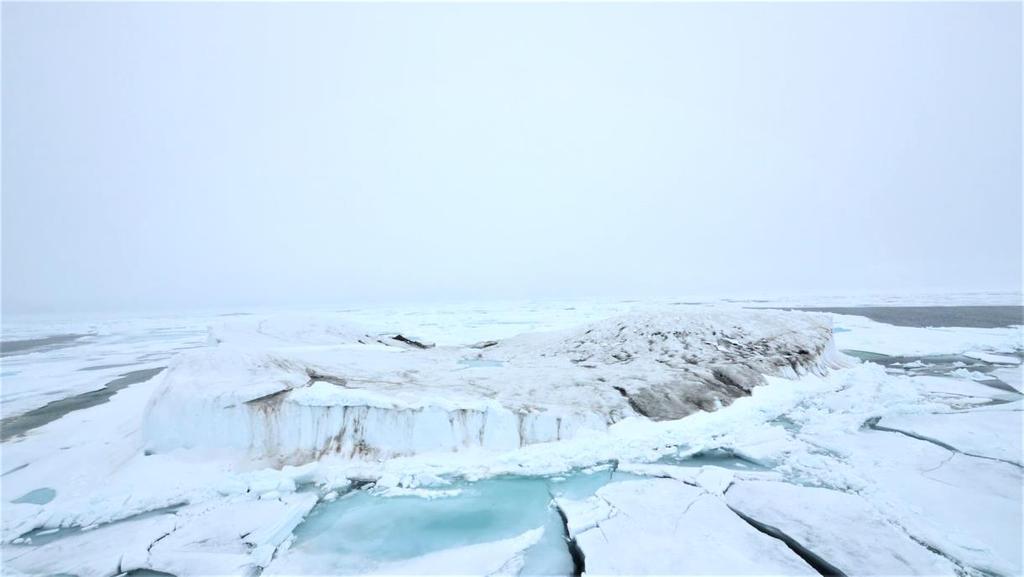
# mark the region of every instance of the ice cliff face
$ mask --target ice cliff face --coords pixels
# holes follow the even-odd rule
[[[281,319],[249,319],[211,330],[211,348],[179,356],[167,370],[147,409],[144,426],[147,451],[160,452],[184,447],[226,450],[277,464],[299,464],[335,454],[350,458],[376,458],[473,448],[500,450],[575,437],[585,431],[601,431],[622,418],[636,415],[658,420],[681,418],[698,410],[712,411],[750,393],[768,375],[794,377],[807,372],[821,373],[843,362],[834,349],[828,317],[804,313],[696,308],[629,315],[558,333],[533,334],[467,347],[436,347],[397,334],[377,335],[354,327]]]

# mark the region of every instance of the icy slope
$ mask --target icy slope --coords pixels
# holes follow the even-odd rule
[[[271,463],[301,464],[335,453],[351,458],[378,458],[469,449],[508,450],[525,445],[572,438],[586,431],[600,431],[628,416],[644,416],[655,420],[676,419],[698,411],[713,411],[747,394],[768,375],[794,378],[805,373],[823,374],[844,360],[834,349],[828,317],[804,313],[690,307],[653,313],[634,313],[563,332],[532,334],[465,347],[437,347],[397,334],[374,335],[353,326],[270,318],[219,326],[210,332],[215,347],[178,356],[168,368],[146,411],[144,430],[146,450],[151,453],[183,448],[225,449]]]

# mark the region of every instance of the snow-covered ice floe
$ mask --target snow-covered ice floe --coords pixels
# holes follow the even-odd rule
[[[585,503],[559,502],[571,529],[570,535],[584,555],[587,571],[601,575],[669,574],[741,574],[816,575],[815,570],[788,548],[782,541],[765,535],[745,522],[730,510],[724,501],[700,489],[675,480],[651,479],[620,482],[604,486]]]
[[[4,441],[2,448],[2,561],[4,574],[106,576],[143,570],[183,575],[408,574],[681,574],[1018,575],[1022,573],[1021,431],[1020,366],[972,359],[965,352],[1021,358],[1020,328],[974,330],[896,327],[856,317],[702,307],[633,312],[571,329],[514,336],[472,328],[475,343],[459,346],[418,324],[406,332],[396,316],[385,331],[335,321],[339,315],[312,318],[246,317],[217,319],[204,346],[180,352],[153,378],[116,391],[106,402],[71,412]],[[108,364],[85,345],[58,350],[67,366]],[[857,362],[836,350],[888,355],[877,362]],[[80,360],[71,350],[90,351]]]
[[[473,448],[508,450],[525,445],[573,438],[585,432],[599,432],[627,417],[642,416],[657,420],[678,419],[699,410],[712,411],[748,394],[768,376],[794,378],[807,373],[822,374],[843,364],[843,357],[835,351],[828,318],[816,314],[694,308],[621,316],[560,333],[534,334],[465,347],[436,347],[399,334],[375,335],[354,327],[273,318],[238,322],[212,331],[213,348],[179,355],[169,367],[146,412],[144,427],[147,451],[158,453],[180,448],[217,448],[245,453],[249,458],[281,464],[302,464],[333,453],[355,458],[380,458]]]
[[[789,544],[805,555],[812,554],[816,563],[825,563],[824,572],[858,575],[952,575],[956,568],[949,560],[919,545],[897,526],[884,519],[869,501],[858,495],[826,488],[805,486],[773,481],[738,481],[727,490],[726,504],[754,526],[772,529],[785,537]]]

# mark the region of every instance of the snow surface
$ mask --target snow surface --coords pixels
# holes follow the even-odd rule
[[[983,351],[1013,351],[1020,350],[1024,332],[1024,327],[991,328],[917,327],[901,327],[876,322],[863,317],[849,315],[831,314],[836,333],[836,346],[843,351],[861,351],[893,356],[918,356],[952,354]]]
[[[948,560],[915,543],[904,531],[888,521],[865,499],[858,495],[825,488],[770,481],[740,481],[729,488],[727,495],[727,505],[758,521],[778,529],[847,575],[946,575],[955,573],[955,566]]]
[[[964,356],[980,360],[992,364],[1020,365],[1022,361],[1017,357],[1006,355],[998,355],[989,353],[973,351],[964,352]]]
[[[816,571],[790,551],[785,544],[754,529],[729,510],[723,501],[699,489],[674,480],[650,479],[614,483],[601,488],[586,504],[574,506],[561,505],[568,519],[571,533],[585,556],[587,572],[600,575],[680,574],[755,574],[816,575]]]
[[[991,374],[1018,392],[1024,392],[1024,368],[1017,367],[1011,368],[1001,368],[994,370]]]
[[[54,400],[101,389],[108,383],[127,372],[164,366],[177,352],[201,346],[206,342],[207,329],[205,319],[148,320],[141,319],[130,322],[90,323],[71,325],[47,324],[41,329],[4,326],[3,336],[4,342],[44,339],[53,334],[82,335],[77,338],[54,346],[40,346],[4,354],[0,359],[3,386],[0,395],[5,419],[39,408]]]
[[[138,367],[114,367],[102,379],[149,364],[180,367],[119,391],[105,403],[76,411],[2,443],[2,556],[4,574],[110,575],[137,568],[183,574],[286,572],[319,554],[310,548],[320,527],[354,498],[367,499],[364,519],[381,518],[379,526],[360,522],[364,573],[482,573],[569,574],[573,569],[552,500],[565,511],[591,574],[630,564],[636,573],[664,567],[643,547],[662,542],[661,555],[688,546],[694,571],[805,573],[811,568],[779,540],[755,529],[728,506],[781,531],[836,567],[855,573],[1021,575],[1021,396],[977,380],[864,363],[783,371],[713,411],[695,411],[684,418],[658,421],[638,415],[618,391],[598,389],[598,375],[632,393],[661,380],[684,353],[683,339],[667,351],[642,345],[658,328],[639,322],[635,339],[615,340],[618,327],[598,320],[626,312],[624,304],[568,311],[554,305],[529,311],[474,309],[394,314],[375,324],[376,313],[337,313],[315,330],[296,325],[269,338],[240,327],[214,344],[187,319],[48,325],[12,332],[17,338],[96,332],[95,342],[3,357],[3,370],[52,371],[34,392],[31,379],[23,379],[11,404],[19,411],[84,389],[72,384],[79,368],[135,361]],[[403,451],[392,458],[329,452],[299,467],[252,456],[246,436],[232,437],[238,421],[210,422],[210,413],[284,390],[298,397],[303,411],[354,402],[378,409],[420,411],[473,407],[545,407],[535,415],[600,407],[603,424],[552,439],[535,432],[534,443]],[[1022,350],[1020,329],[918,329],[834,315],[837,349],[920,356],[978,352],[1017,358]],[[488,520],[489,532],[446,521],[454,534],[424,550],[397,546],[386,537],[416,510],[422,516],[403,541],[427,541],[430,516],[444,510],[471,521],[503,494],[510,504]],[[181,401],[179,414],[152,421],[168,382],[192,375],[199,393],[204,387],[224,393],[202,395],[206,408]],[[521,494],[505,486],[480,501],[483,484],[504,479],[532,487]],[[992,376],[1019,388],[1019,367],[993,365]],[[175,426],[229,436],[228,444],[170,430]],[[368,389],[359,379],[401,378],[396,386]],[[329,332],[350,318],[363,327],[339,336]],[[397,335],[438,345],[426,350],[392,340]],[[614,538],[605,543],[596,524],[612,524]],[[493,366],[460,364],[465,358],[501,361]],[[2,401],[8,417],[8,383],[17,377],[4,376]],[[512,337],[524,329],[557,331],[528,337]],[[726,362],[726,350],[696,348]],[[45,488],[53,499],[21,499]],[[490,339],[500,343],[482,349],[464,346]],[[656,483],[657,489],[632,490],[630,483]],[[485,540],[460,541],[459,530]],[[642,306],[631,319],[654,314]],[[588,340],[594,325],[608,329]],[[439,509],[416,509],[419,502],[434,504]],[[316,380],[305,369],[325,370]],[[570,503],[589,504],[570,514]],[[366,335],[384,342],[358,343]],[[339,375],[353,387],[334,385]],[[482,391],[499,393],[481,402]],[[529,321],[510,325],[519,314]],[[685,541],[668,539],[677,530]]]
[[[974,456],[996,459],[1020,465],[1024,464],[1024,449],[1021,444],[1024,437],[1024,424],[1020,415],[1010,411],[996,412],[981,412],[957,411],[952,413],[900,415],[888,416],[879,420],[877,426],[902,432],[948,446],[954,450]]]

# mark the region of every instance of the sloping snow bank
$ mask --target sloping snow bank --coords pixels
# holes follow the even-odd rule
[[[332,455],[361,459],[477,449],[504,451],[530,444],[570,439],[585,432],[604,431],[610,424],[634,415],[663,421],[725,406],[765,382],[764,375],[792,378],[809,373],[821,375],[845,362],[833,345],[828,317],[806,313],[696,308],[632,314],[557,333],[525,335],[479,348],[448,347],[432,348],[400,336],[377,338],[358,328],[263,318],[211,330],[212,348],[181,355],[172,362],[148,405],[143,428],[146,451],[165,452],[180,448],[222,449],[273,464],[300,464]]]

